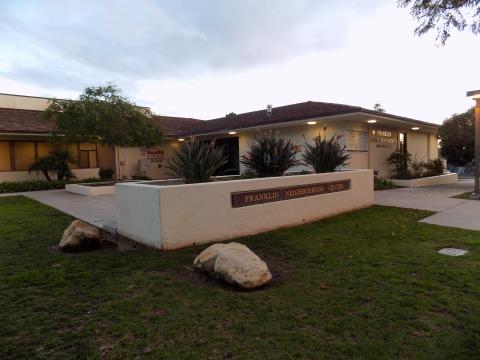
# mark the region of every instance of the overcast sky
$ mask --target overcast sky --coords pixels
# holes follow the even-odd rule
[[[310,100],[342,103],[372,108],[375,103],[380,102],[388,112],[439,123],[453,113],[464,111],[474,103],[465,97],[465,91],[480,88],[480,38],[468,33],[455,33],[445,46],[436,46],[435,33],[419,38],[413,35],[415,24],[407,9],[396,8],[396,0],[165,0],[91,0],[87,1],[49,0],[40,1],[0,0],[0,92],[40,96],[76,98],[84,87],[112,82],[121,87],[126,95],[140,105],[150,106],[156,113],[207,119],[263,108],[268,104],[278,106]]]

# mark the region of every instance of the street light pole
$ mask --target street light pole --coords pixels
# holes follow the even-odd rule
[[[474,173],[475,179],[474,198],[480,201],[480,90],[471,91],[467,92],[467,97],[471,97],[476,101],[475,110],[475,166]]]

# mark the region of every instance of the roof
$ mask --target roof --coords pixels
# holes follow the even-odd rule
[[[300,103],[272,108],[271,114],[267,113],[266,109],[239,114],[230,114],[224,117],[206,121],[192,118],[154,115],[154,118],[164,130],[167,136],[178,137],[199,134],[207,134],[221,132],[229,130],[237,130],[261,126],[279,124],[302,120],[349,114],[367,114],[436,128],[440,125],[367,109],[361,107],[339,104],[309,101]],[[42,111],[36,110],[27,110],[7,108],[0,108],[0,133],[23,133],[46,134],[50,133],[54,127],[54,121],[46,120],[42,117]]]
[[[163,129],[164,129],[165,133],[172,136],[178,134],[178,135],[182,134],[186,132],[189,133],[198,128],[207,121],[192,118],[188,118],[168,116],[163,116],[155,115],[154,117]]]
[[[348,114],[361,113],[374,115],[408,122],[431,127],[438,127],[439,125],[377,111],[367,109],[360,107],[341,104],[308,101],[300,103],[272,108],[271,114],[268,114],[266,109],[239,114],[231,114],[224,117],[202,122],[191,129],[187,129],[179,135],[185,136],[188,135],[213,133],[230,130],[237,130],[275,124],[287,123],[295,121]]]
[[[51,133],[54,128],[55,122],[52,120],[47,120],[42,117],[42,111],[34,110],[15,109],[7,108],[0,108],[0,133],[18,133],[41,134],[46,134]]]

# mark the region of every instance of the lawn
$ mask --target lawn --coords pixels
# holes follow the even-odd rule
[[[266,259],[272,270],[275,280],[267,288],[253,292],[241,292],[210,280],[187,269],[203,246],[168,252],[141,251],[121,252],[111,249],[79,254],[62,254],[54,249],[71,218],[50,208],[23,197],[0,198],[0,359],[43,358],[54,359],[81,358],[224,359],[319,359],[323,358],[414,359],[456,359],[479,357],[480,346],[480,233],[417,223],[429,212],[383,207],[376,207],[295,228],[267,233],[238,240]],[[468,249],[470,253],[462,258],[437,255],[437,250],[446,246],[456,246]]]
[[[473,190],[467,192],[454,196],[453,197],[453,198],[462,199],[471,200],[471,197],[474,192]]]

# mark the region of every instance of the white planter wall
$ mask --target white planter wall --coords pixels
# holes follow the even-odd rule
[[[116,185],[117,210],[117,229],[119,234],[149,246],[159,249],[172,249],[235,238],[280,228],[303,224],[355,210],[368,207],[373,204],[373,170],[357,170],[323,174],[288,176],[273,178],[238,180],[198,184],[159,186],[129,183]],[[236,208],[231,207],[231,194],[237,192],[312,184],[342,180],[351,179],[351,188],[345,191],[330,193]]]

